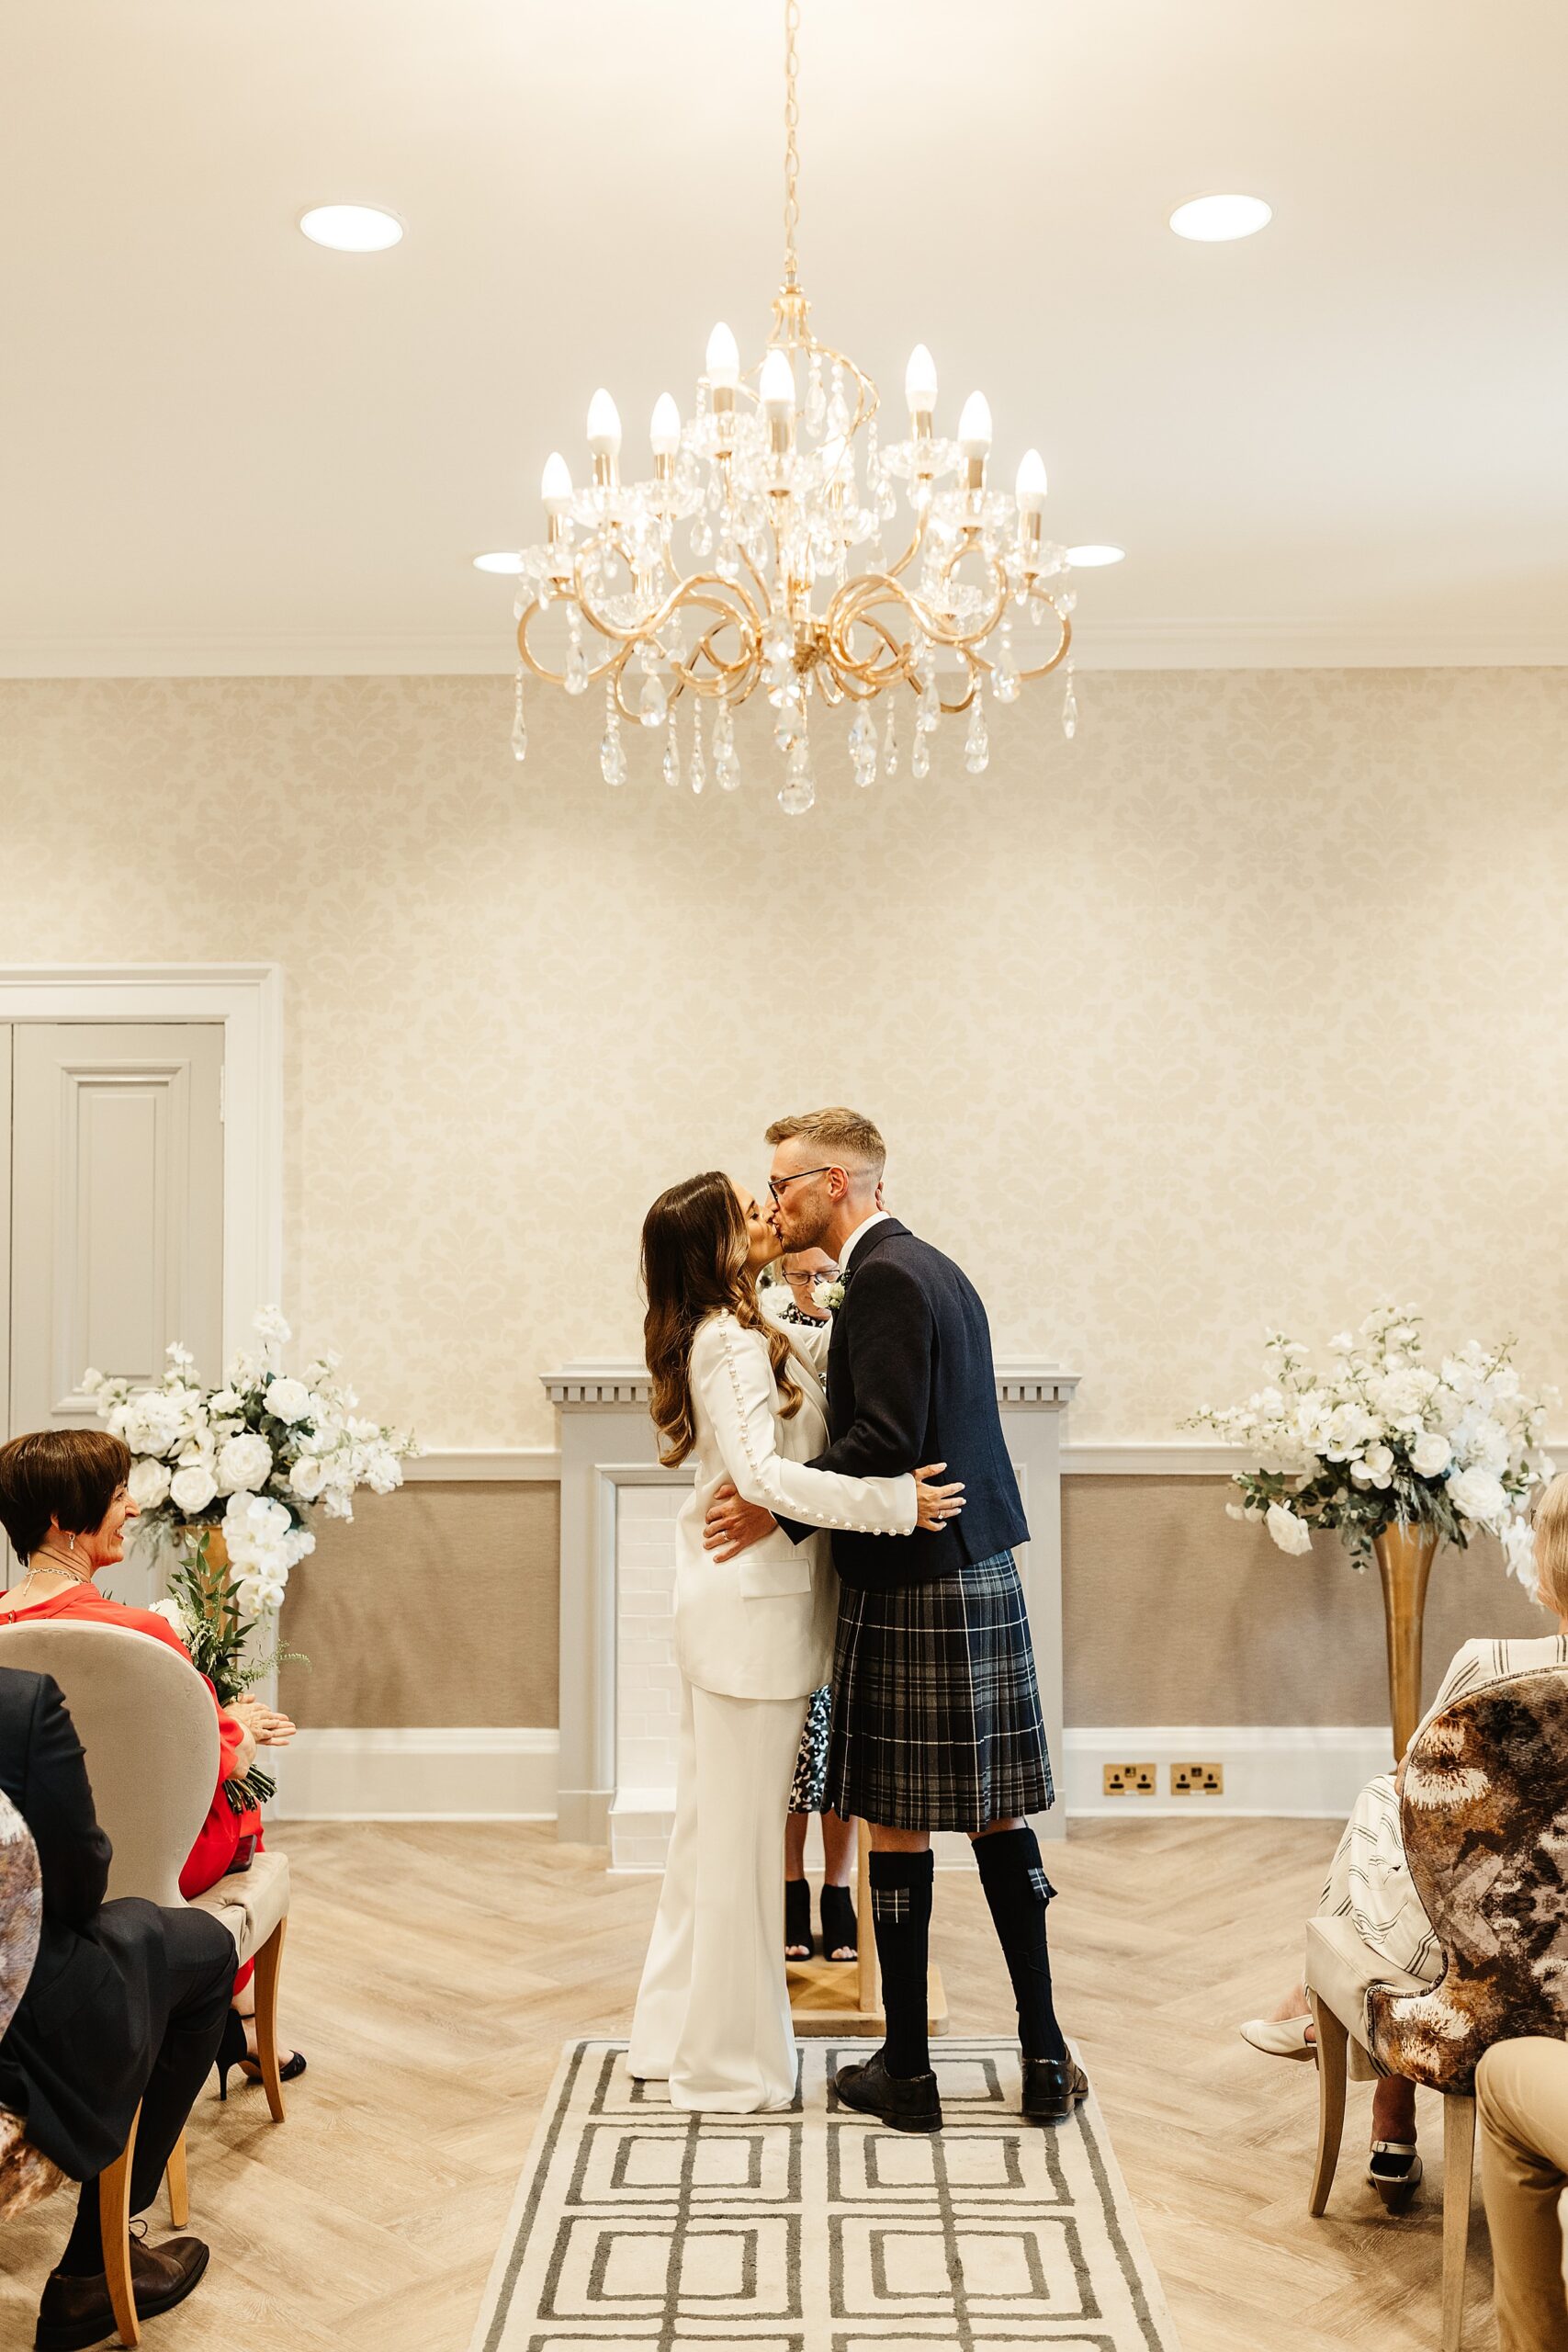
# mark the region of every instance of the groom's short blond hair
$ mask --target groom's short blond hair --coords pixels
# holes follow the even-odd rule
[[[801,1139],[833,1157],[833,1164],[881,1174],[886,1163],[886,1150],[881,1133],[871,1120],[845,1106],[832,1106],[811,1113],[782,1118],[769,1125],[764,1138],[773,1147],[791,1139]]]

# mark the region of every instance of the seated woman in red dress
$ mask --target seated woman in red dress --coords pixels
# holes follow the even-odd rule
[[[71,1429],[27,1433],[0,1447],[0,1522],[27,1574],[0,1597],[0,1624],[64,1619],[128,1627],[175,1648],[187,1662],[190,1654],[164,1617],[115,1601],[96,1589],[96,1574],[123,1560],[125,1528],[138,1514],[127,1487],[132,1456],[122,1441],[106,1431]],[[227,1784],[245,1781],[259,1745],[286,1745],[296,1728],[289,1720],[249,1696],[222,1706],[210,1684],[220,1741],[218,1781],[202,1826],[180,1875],[180,1892],[188,1900],[207,1891],[261,1844],[261,1815],[254,1804],[236,1811]],[[251,1964],[235,1978],[235,2022],[219,2056],[225,2093],[228,2068],[238,2064],[251,2079],[261,2079],[254,2061]],[[290,2080],[304,2070],[304,2057],[294,2052],[280,2070]]]

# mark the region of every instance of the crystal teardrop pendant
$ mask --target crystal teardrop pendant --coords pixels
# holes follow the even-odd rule
[[[789,753],[803,738],[804,714],[799,703],[792,694],[785,694],[780,704],[773,731],[774,746],[782,752]]]
[[[805,738],[800,738],[791,753],[785,781],[777,797],[780,808],[788,815],[805,814],[814,805],[815,794],[814,782],[809,763],[809,747]]]
[[[1062,724],[1065,736],[1069,740],[1075,737],[1078,715],[1075,687],[1069,672],[1062,710]]]
[[[511,747],[514,759],[520,763],[525,759],[527,748],[527,735],[524,702],[524,673],[520,664],[515,675],[514,715],[511,737]]]
[[[703,793],[708,778],[703,741],[700,707],[694,711],[693,741],[688,775],[692,792],[699,796]]]
[[[964,747],[964,763],[966,770],[973,775],[983,773],[988,763],[988,735],[980,697],[977,693],[972,704]]]
[[[638,699],[638,713],[640,723],[651,730],[664,723],[668,711],[668,692],[657,671],[650,671],[644,678]]]
[[[601,773],[606,784],[618,786],[626,781],[627,769],[626,751],[621,736],[619,713],[616,706],[615,686],[613,681],[606,689],[605,725],[600,750]]]
[[[674,787],[680,784],[680,761],[675,711],[669,711],[666,744],[661,763],[661,775],[666,785]]]
[[[917,778],[924,778],[930,772],[930,755],[929,738],[925,732],[917,730],[911,755],[911,773]]]
[[[1011,640],[1010,622],[1004,618],[1001,627],[991,674],[991,688],[994,698],[1006,706],[1017,700],[1021,686]]]
[[[564,690],[572,696],[580,695],[586,691],[589,682],[588,665],[582,646],[575,641],[570,648],[564,672]]]
[[[890,700],[882,746],[882,768],[884,775],[890,778],[897,774],[898,752],[895,707]]]
[[[924,687],[920,697],[918,725],[919,734],[928,735],[934,731],[942,715],[939,693],[933,677]]]

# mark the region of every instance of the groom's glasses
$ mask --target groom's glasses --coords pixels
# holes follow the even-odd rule
[[[802,1171],[796,1171],[781,1179],[770,1179],[768,1190],[775,1202],[782,1201],[784,1191],[791,1184],[819,1173],[830,1172],[832,1163],[829,1165]]]

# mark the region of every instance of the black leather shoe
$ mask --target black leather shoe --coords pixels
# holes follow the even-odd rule
[[[34,2352],[81,2352],[118,2334],[104,2274],[68,2278],[54,2272],[47,2281],[40,2302]],[[133,2241],[130,2249],[133,2300],[139,2319],[152,2318],[181,2302],[199,2281],[209,2261],[209,2245],[194,2237],[181,2235],[152,2247]]]
[[[1069,2058],[1060,2061],[1025,2060],[1023,2065],[1022,2116],[1026,2120],[1053,2125],[1067,2120],[1088,2094],[1089,2086],[1081,2069]]]
[[[942,2118],[935,2075],[931,2071],[905,2079],[888,2075],[881,2051],[867,2061],[840,2069],[833,2078],[833,2087],[840,2103],[860,2112],[874,2115],[889,2127],[908,2132],[934,2132],[942,2129]]]

